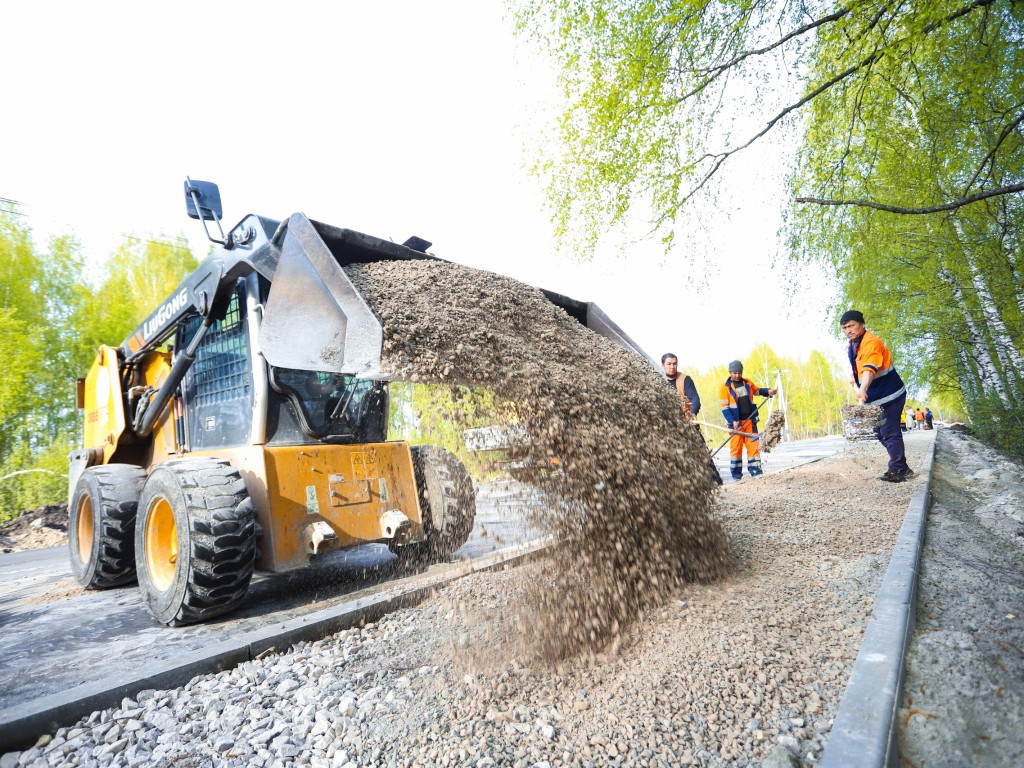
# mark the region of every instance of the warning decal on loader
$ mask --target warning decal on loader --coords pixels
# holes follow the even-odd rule
[[[308,515],[315,515],[319,514],[319,508],[315,486],[306,486],[306,510]]]
[[[359,480],[371,479],[379,476],[378,465],[378,459],[375,450],[371,449],[366,451],[356,451],[351,454],[352,475],[354,479],[361,479]]]

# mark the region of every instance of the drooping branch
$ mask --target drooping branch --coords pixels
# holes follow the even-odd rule
[[[885,55],[883,51],[876,51],[857,64],[850,67],[830,79],[797,101],[785,107],[769,120],[765,127],[743,144],[716,154],[707,154],[701,157],[698,162],[707,159],[716,159],[710,170],[706,172],[697,185],[691,188],[681,200],[680,205],[686,202],[694,195],[712,178],[724,162],[732,155],[748,147],[765,135],[790,113],[797,110],[841,81],[879,60]]]
[[[723,74],[732,69],[748,58],[765,54],[770,52],[790,41],[827,24],[837,21],[849,14],[849,8],[843,8],[835,12],[810,22],[788,33],[771,43],[760,48],[741,52],[728,61],[717,64],[706,69],[709,74],[707,78],[692,89],[678,98],[675,103],[681,103],[703,91]]]
[[[975,10],[989,6],[994,4],[995,0],[973,0],[973,2],[969,3],[956,11],[939,20],[928,25],[923,30],[924,34],[929,34],[948,23],[967,15]]]
[[[986,165],[993,162],[995,155],[1002,144],[1014,130],[1024,122],[1024,112],[1022,112],[1002,130],[997,140],[994,145],[979,164],[978,168],[963,190],[965,194],[971,188],[981,175]]]
[[[1011,194],[1024,191],[1024,183],[1020,183],[983,191],[960,199],[939,205],[922,207],[909,207],[892,205],[866,200],[841,200],[806,197],[795,198],[795,203],[814,204],[824,206],[858,206],[903,215],[921,215],[951,211],[973,203],[993,197]]]
[[[848,77],[882,59],[890,46],[884,48],[878,48],[866,58],[830,79],[798,101],[786,107],[769,120],[763,129],[743,144],[717,154],[707,154],[698,160],[715,159],[712,168],[679,200],[679,205],[683,205],[702,189],[730,156],[750,146],[766,134],[787,115],[803,106]],[[957,10],[923,27],[922,34],[926,36],[980,8],[986,8],[997,0],[973,0]],[[983,197],[970,196],[945,208],[939,207],[934,210],[922,209],[890,210],[895,213],[931,213],[943,210],[951,210],[993,195],[985,193]],[[887,208],[869,201],[840,201],[826,202],[813,198],[799,198],[797,202],[817,202],[821,204],[859,204],[885,211],[899,206]],[[836,20],[827,16],[806,25],[812,29],[826,22]],[[875,28],[880,18],[878,14],[870,23],[870,28]],[[840,9],[838,19],[848,14],[848,9]],[[686,99],[687,95],[679,99],[679,104]],[[1011,187],[1010,192],[1020,191]],[[1007,194],[998,190],[995,194]],[[711,79],[722,73],[718,71]],[[794,36],[796,31],[785,38]],[[706,82],[698,90],[707,86]]]

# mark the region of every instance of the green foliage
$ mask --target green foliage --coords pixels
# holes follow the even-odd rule
[[[184,277],[198,267],[198,261],[182,240],[146,240],[130,237],[111,256],[105,266],[99,287],[86,297],[85,310],[80,332],[80,343],[88,352],[90,361],[98,345],[105,344],[116,346],[126,339],[134,330],[161,302],[167,298]]]
[[[1004,195],[932,215],[900,216],[861,206],[800,208],[792,221],[791,240],[794,257],[832,264],[838,273],[844,308],[854,305],[866,313],[868,325],[894,348],[900,369],[912,390],[926,390],[941,398],[953,412],[966,413],[979,434],[995,441],[1024,427],[1015,405],[1024,394],[1024,304],[1020,298],[1024,260],[1019,233],[1024,222],[1024,205],[1018,196]],[[808,117],[807,136],[792,183],[797,195],[813,189],[833,198],[892,201],[919,207],[933,206],[993,187],[1007,187],[1024,181],[1024,144],[1019,126],[1024,118],[1024,47],[1024,14],[1019,4],[992,3],[992,12],[966,14],[947,22],[951,6],[940,3],[887,30],[890,54],[873,63],[870,99],[840,87],[816,100]],[[819,35],[817,56],[823,62],[846,45],[840,38]]]
[[[389,439],[405,440],[414,445],[431,445],[444,448],[455,454],[466,466],[468,471],[477,479],[484,479],[493,474],[493,463],[500,458],[496,452],[471,452],[466,447],[463,433],[465,429],[511,423],[515,420],[508,408],[500,405],[490,390],[479,388],[451,387],[440,385],[393,382],[389,384],[390,408]]]
[[[34,509],[46,505],[67,501],[68,486],[67,477],[68,455],[78,446],[65,436],[60,436],[50,444],[35,451],[31,450],[29,444],[24,442],[17,445],[13,452],[5,457],[0,470],[0,522],[16,517],[21,511]]]
[[[534,170],[545,179],[557,232],[587,248],[638,203],[652,212],[655,229],[671,244],[685,203],[708,183],[728,159],[774,129],[799,127],[798,119],[806,118],[804,145],[820,154],[822,175],[807,178],[806,192],[820,196],[869,178],[871,153],[888,140],[885,121],[894,104],[914,100],[930,78],[961,86],[944,96],[971,112],[966,119],[935,124],[951,140],[956,138],[985,151],[997,147],[999,131],[1011,124],[1019,109],[999,110],[1019,96],[1021,70],[1012,48],[989,46],[991,32],[1019,41],[1020,5],[1009,0],[933,0],[880,4],[871,0],[823,3],[812,6],[787,0],[673,0],[633,2],[615,0],[511,0],[519,33],[550,57],[564,98],[552,139],[540,139]],[[1001,179],[977,178],[978,189],[1000,187]],[[894,203],[906,199],[896,187]],[[1010,141],[999,152],[1014,152]],[[945,189],[957,198],[960,190]]]
[[[990,392],[984,394],[970,404],[972,415],[971,426],[976,437],[994,447],[1006,455],[1020,459],[1024,457],[1024,442],[1021,438],[1021,420],[1012,411],[1008,410],[995,393]]]
[[[67,454],[80,443],[80,416],[74,406],[75,380],[87,373],[100,343],[118,345],[197,263],[191,252],[172,242],[127,240],[106,263],[99,287],[85,279],[85,265],[80,245],[74,237],[53,237],[44,249],[37,248],[30,229],[14,211],[0,211],[0,355],[4,361],[4,374],[0,379],[0,478],[0,519],[11,518],[23,510],[66,499]]]
[[[5,355],[5,381],[0,387],[0,474],[8,457],[15,455],[19,446],[26,443],[33,452],[47,445],[61,434],[74,429],[73,386],[75,363],[74,355],[64,342],[74,331],[80,293],[78,277],[82,266],[78,243],[72,238],[53,238],[44,253],[37,252],[29,228],[13,213],[0,211],[0,261],[5,269],[0,276],[0,352]]]
[[[781,370],[787,427],[792,440],[842,434],[841,405],[854,401],[848,383],[849,373],[835,364],[832,359],[819,351],[812,351],[807,360],[779,356],[766,344],[761,343],[741,359],[744,364],[744,376],[752,380],[758,387],[775,388]],[[697,374],[690,372],[702,401],[700,420],[717,425],[725,426],[719,405],[719,390],[728,378],[727,364],[723,364]],[[703,428],[706,440],[715,447],[726,440],[724,433]],[[768,409],[767,405],[761,409],[763,426]],[[777,398],[773,407],[782,408],[782,402]],[[755,398],[756,405],[764,398]]]

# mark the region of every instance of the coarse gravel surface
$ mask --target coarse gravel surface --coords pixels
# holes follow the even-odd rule
[[[510,624],[510,606],[534,584],[539,564],[463,578],[413,609],[399,611],[378,622],[195,680],[180,690],[147,692],[58,732],[30,751],[4,756],[0,766],[19,765],[332,766],[571,766],[780,765],[811,764],[821,753],[911,493],[921,479],[886,485],[876,479],[886,460],[880,445],[863,445],[795,470],[732,483],[721,492],[720,507],[735,558],[733,575],[716,583],[683,585],[663,607],[632,624],[618,645],[555,663],[521,655]],[[907,440],[910,463],[919,467],[931,441]]]

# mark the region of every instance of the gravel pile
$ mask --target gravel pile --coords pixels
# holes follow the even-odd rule
[[[518,766],[525,768],[560,766],[797,765],[820,757],[909,498],[922,479],[887,485],[875,480],[886,453],[876,444],[853,446],[843,454],[795,470],[731,483],[722,493],[723,517],[731,535],[737,569],[724,583],[683,585],[665,605],[631,624],[616,646],[556,663],[516,655],[516,647],[498,642],[520,597],[530,593],[542,569],[540,564],[463,578],[414,609],[400,611],[373,625],[348,631],[194,681],[180,690],[147,692],[65,729],[34,749],[0,758],[0,765],[177,766]],[[907,441],[911,465],[920,468],[928,440]]]
[[[712,513],[715,487],[704,443],[686,422],[674,393],[665,386],[663,375],[649,361],[591,332],[545,298],[542,292],[506,277],[449,263],[414,261],[358,265],[346,271],[383,323],[383,369],[407,380],[489,387],[498,398],[501,412],[513,412],[529,437],[510,458],[538,471],[532,479],[548,500],[532,525],[557,537],[556,551],[516,605],[508,642],[519,642],[521,655],[536,653],[553,660],[619,643],[628,624],[660,606],[687,579],[706,581],[721,577],[728,569],[727,539]],[[557,472],[546,472],[553,458],[557,460]]]
[[[23,511],[20,515],[0,525],[0,553],[7,553],[21,551],[27,548],[34,548],[66,545],[66,534],[68,522],[67,504],[57,504],[40,507],[36,509]]]

